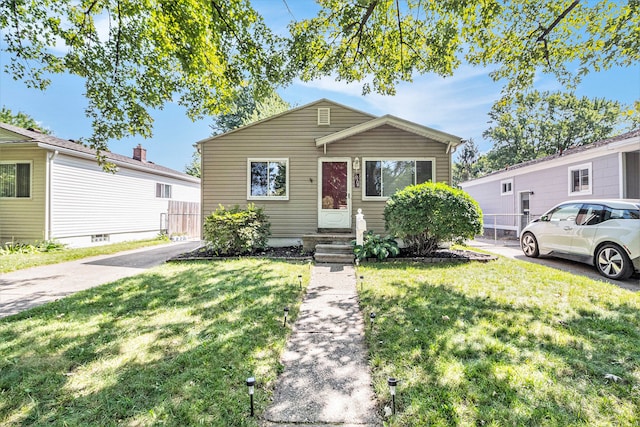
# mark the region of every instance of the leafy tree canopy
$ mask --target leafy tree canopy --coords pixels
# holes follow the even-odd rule
[[[50,130],[40,126],[36,120],[29,115],[23,112],[14,113],[9,109],[4,106],[0,109],[0,122],[12,125],[26,129],[32,129],[37,130],[45,134],[49,134],[52,132]]]
[[[320,0],[318,16],[291,24],[288,37],[274,35],[248,0],[0,0],[0,29],[4,39],[3,48],[9,55],[4,68],[14,77],[33,87],[46,89],[51,73],[72,73],[85,79],[88,114],[95,133],[87,140],[95,149],[106,150],[106,141],[129,135],[151,136],[152,123],[149,112],[171,101],[183,105],[192,119],[227,112],[239,88],[251,86],[261,95],[299,75],[304,81],[329,74],[346,81],[368,81],[363,90],[391,94],[399,81],[410,81],[415,73],[451,75],[462,62],[495,68],[493,78],[505,80],[507,94],[531,85],[538,70],[554,74],[565,84],[574,84],[586,72],[637,63],[640,58],[640,0],[510,0]]]
[[[491,126],[482,135],[493,142],[493,148],[485,155],[491,170],[498,170],[507,166],[561,152],[573,146],[581,146],[613,136],[626,121],[627,113],[620,102],[596,98],[578,97],[571,93],[547,92],[532,91],[528,93],[517,94],[512,103],[496,103],[489,114]]]

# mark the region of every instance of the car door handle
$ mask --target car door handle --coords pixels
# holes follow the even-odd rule
[[[569,231],[573,229],[573,227],[567,226],[566,225],[563,229],[566,231]]]

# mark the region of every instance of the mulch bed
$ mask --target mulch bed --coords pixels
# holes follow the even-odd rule
[[[172,260],[201,260],[224,259],[246,257],[291,260],[313,260],[313,252],[304,250],[301,246],[290,246],[288,247],[269,248],[246,255],[217,255],[212,251],[204,247],[185,253],[173,258]],[[497,259],[494,255],[485,254],[467,250],[461,250],[441,249],[424,257],[417,257],[404,250],[401,251],[398,257],[393,258],[389,258],[383,262],[404,261],[408,261],[429,263],[448,262],[459,262],[476,261],[485,262]],[[378,262],[378,259],[370,259],[365,262]]]

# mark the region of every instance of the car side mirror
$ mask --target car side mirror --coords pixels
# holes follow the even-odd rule
[[[548,215],[544,215],[539,219],[544,222],[548,222],[550,219]]]

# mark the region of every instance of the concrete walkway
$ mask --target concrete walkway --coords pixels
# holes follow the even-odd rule
[[[63,263],[25,269],[9,273],[0,274],[0,318],[15,314],[27,309],[62,298],[73,293],[141,273],[147,269],[163,263],[167,260],[179,254],[191,251],[201,245],[201,241],[185,241],[127,251],[115,254],[92,257]]]
[[[315,265],[312,270],[311,280],[283,357],[284,371],[278,378],[273,402],[261,416],[263,427],[278,427],[298,425],[317,426],[381,426],[383,422],[377,417],[364,339],[364,324],[357,297],[355,269],[350,265]]]

